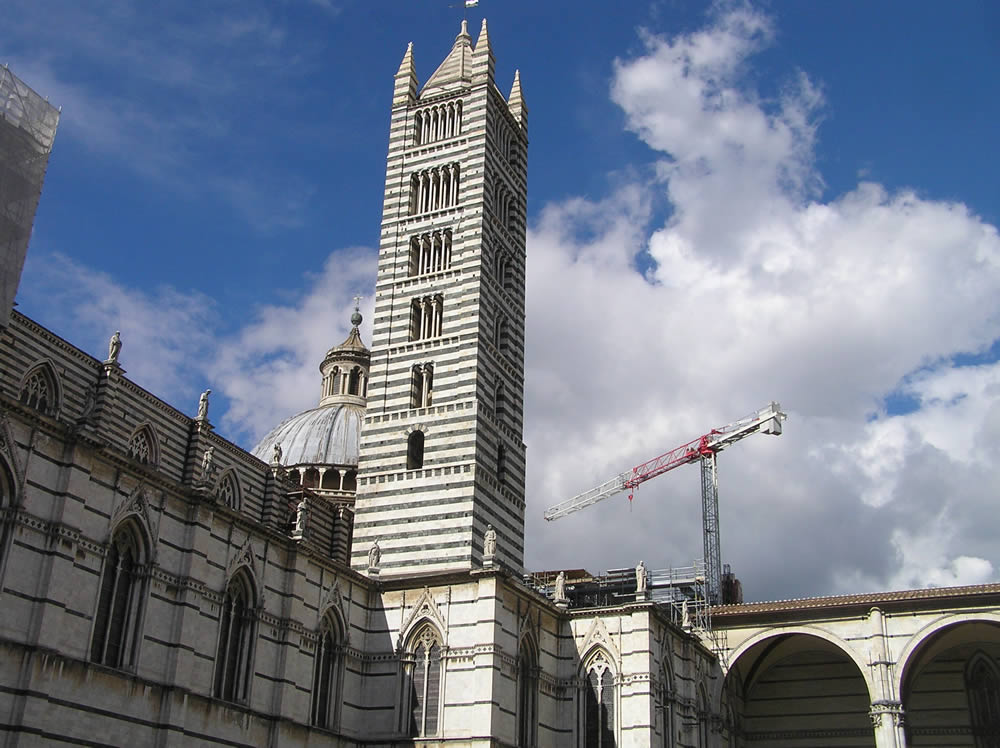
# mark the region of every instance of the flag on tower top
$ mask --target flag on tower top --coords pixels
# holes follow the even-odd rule
[[[479,0],[465,0],[465,7],[468,8],[477,7],[479,2]]]

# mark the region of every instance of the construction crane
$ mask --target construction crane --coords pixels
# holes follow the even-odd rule
[[[781,435],[783,422],[787,416],[782,412],[778,403],[772,401],[769,405],[744,418],[711,431],[653,459],[643,463],[589,490],[549,508],[544,514],[546,520],[552,521],[627,490],[631,501],[634,489],[644,482],[676,468],[697,461],[701,462],[702,506],[706,584],[710,604],[718,604],[721,599],[721,555],[719,541],[719,527],[717,454],[727,447],[755,433]]]

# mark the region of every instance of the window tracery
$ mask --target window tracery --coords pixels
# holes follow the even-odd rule
[[[129,456],[142,464],[146,464],[155,465],[156,461],[155,438],[151,430],[148,426],[143,426],[136,430],[130,439],[128,446],[128,452]]]
[[[246,578],[245,570],[237,573],[229,583],[223,601],[216,661],[214,695],[218,698],[242,703],[247,701],[249,693],[252,654],[255,635],[254,616],[255,601],[251,584]]]
[[[442,668],[441,641],[435,629],[428,624],[412,639],[408,659],[404,666],[405,685],[403,692],[406,702],[403,706],[404,713],[409,715],[409,734],[413,737],[432,737],[438,735],[438,722]]]
[[[229,507],[235,509],[239,509],[239,500],[240,494],[237,480],[232,470],[229,470],[223,477],[220,483],[219,492],[219,500]]]
[[[339,690],[340,674],[342,663],[339,627],[328,615],[324,617],[314,659],[311,718],[311,724],[323,728],[330,729],[335,726],[336,716],[336,701]]]
[[[113,535],[104,564],[91,645],[91,658],[94,662],[118,668],[133,667],[138,637],[139,612],[142,598],[142,548],[133,529],[125,525]]]
[[[591,660],[586,670],[584,689],[584,748],[615,748],[615,694],[614,673],[604,652],[599,650]]]
[[[50,367],[41,363],[28,373],[23,382],[19,395],[20,402],[45,415],[54,415],[56,410],[56,389],[54,374],[50,371]]]

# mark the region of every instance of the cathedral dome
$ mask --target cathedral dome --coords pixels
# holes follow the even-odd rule
[[[286,466],[307,465],[325,465],[356,466],[358,462],[360,435],[365,411],[364,407],[351,403],[340,403],[311,409],[285,420],[264,437],[252,451],[255,456],[266,462],[272,462],[275,444],[280,445],[282,454],[281,462]]]

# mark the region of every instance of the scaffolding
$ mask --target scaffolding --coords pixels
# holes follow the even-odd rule
[[[51,150],[61,113],[16,76],[4,65],[0,70],[0,290],[3,306],[0,310],[0,327],[5,326],[15,297]]]

